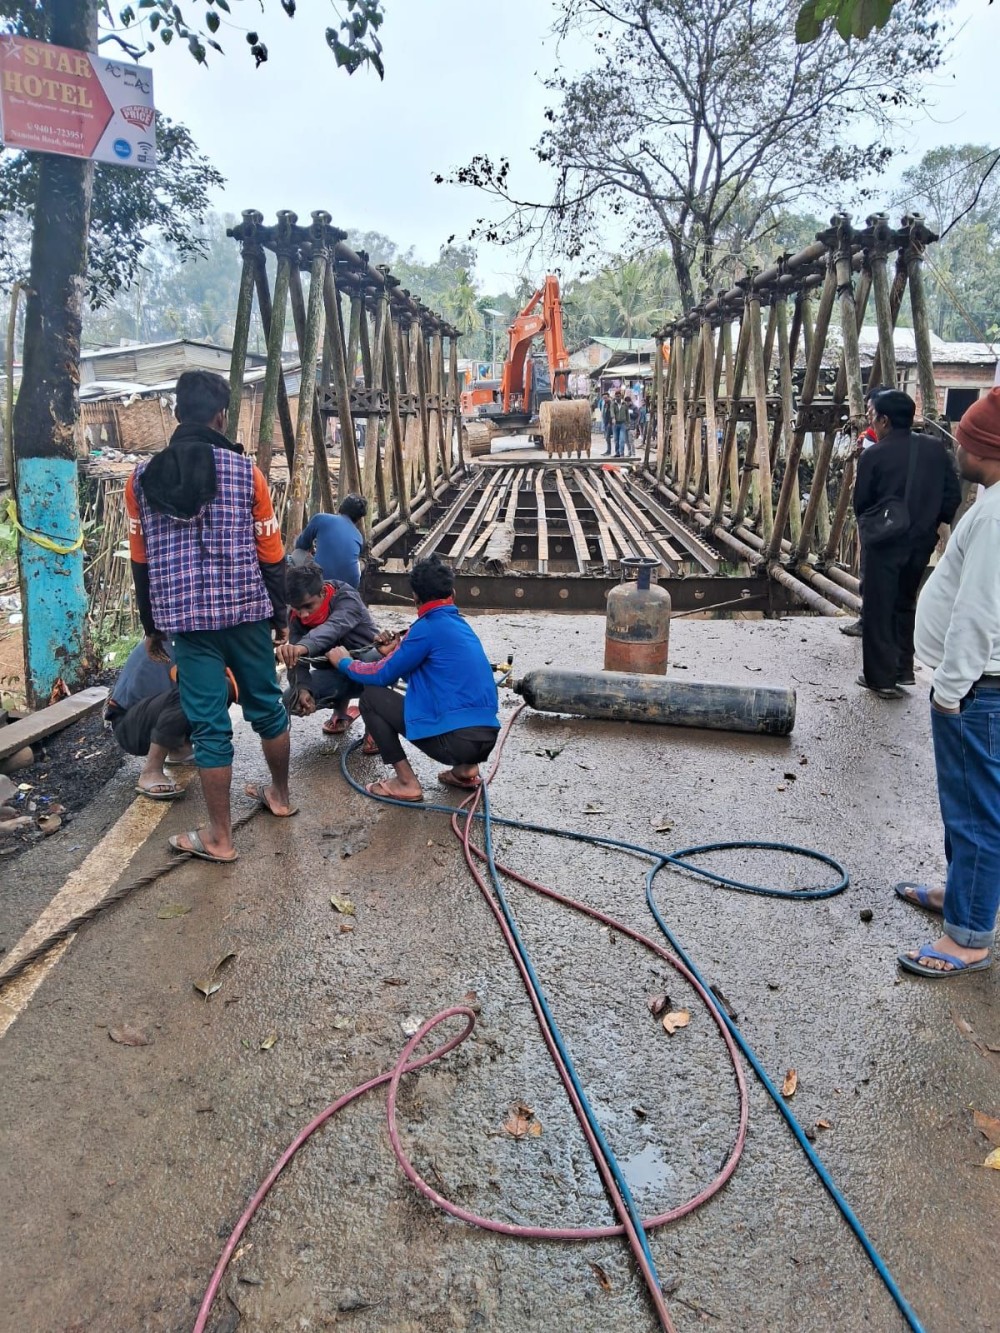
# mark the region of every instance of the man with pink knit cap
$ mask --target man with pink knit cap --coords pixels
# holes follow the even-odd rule
[[[897,956],[904,970],[939,981],[990,967],[1000,898],[1000,388],[995,388],[969,408],[956,428],[959,470],[964,479],[985,486],[983,493],[956,525],[942,558],[923,589],[917,606],[915,644],[918,658],[933,669],[931,717],[940,806],[945,831],[946,879],[943,890],[909,882],[895,886],[902,899],[943,917],[943,935]]]

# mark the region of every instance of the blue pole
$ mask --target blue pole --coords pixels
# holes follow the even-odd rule
[[[17,461],[17,499],[19,527],[19,551],[24,627],[26,682],[29,701],[37,706],[47,703],[60,680],[71,690],[81,682],[87,659],[87,599],[84,585],[82,547],[73,548],[79,540],[81,526],[78,497],[77,466],[75,460],[52,456],[46,457],[20,457]]]

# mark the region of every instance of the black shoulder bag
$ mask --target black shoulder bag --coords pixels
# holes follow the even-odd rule
[[[909,503],[917,462],[917,438],[911,438],[907,475],[903,498],[891,497],[859,515],[857,520],[862,542],[867,546],[878,546],[901,538],[906,535],[911,525]]]

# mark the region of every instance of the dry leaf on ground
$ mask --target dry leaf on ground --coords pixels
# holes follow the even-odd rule
[[[989,1154],[983,1163],[984,1167],[997,1170],[1000,1170],[1000,1148],[995,1148]]]
[[[672,1035],[678,1030],[687,1026],[690,1021],[690,1015],[689,1011],[683,1010],[669,1012],[662,1017],[662,1025],[664,1029],[668,1034]]]
[[[272,1032],[267,1035],[260,1043],[259,1049],[263,1051],[270,1050],[277,1042],[279,1038],[277,1032]]]
[[[820,1118],[815,1123],[817,1129],[829,1130],[833,1128],[832,1122],[831,1122],[824,1118]]]
[[[793,1097],[797,1089],[798,1079],[797,1071],[794,1069],[789,1069],[786,1073],[781,1089],[781,1093],[784,1098],[789,1099]]]
[[[1000,1147],[1000,1120],[986,1115],[978,1111],[974,1111],[973,1116],[974,1126],[995,1146]]]
[[[508,1116],[502,1126],[503,1130],[516,1139],[527,1137],[539,1137],[542,1132],[542,1124],[535,1119],[533,1110],[522,1102],[517,1102],[511,1108]]]
[[[157,913],[157,918],[164,920],[178,918],[191,912],[191,906],[175,903],[162,905]]]
[[[119,1028],[109,1029],[108,1034],[111,1040],[118,1044],[135,1047],[144,1046],[151,1044],[150,1039],[140,1030],[125,1025]]]
[[[352,900],[348,898],[332,895],[330,898],[330,903],[334,910],[344,915],[355,915],[355,906]]]
[[[222,984],[220,973],[230,965],[237,956],[235,952],[229,952],[221,957],[213,968],[210,974],[204,979],[193,983],[194,988],[204,995],[206,1000],[220,989]]]
[[[602,1266],[595,1262],[589,1260],[589,1265],[594,1273],[602,1289],[606,1292],[610,1292],[613,1290],[611,1282]]]

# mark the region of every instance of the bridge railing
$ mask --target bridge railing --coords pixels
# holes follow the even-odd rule
[[[740,280],[733,288],[708,299],[657,333],[651,424],[645,437],[643,465],[648,480],[698,528],[741,561],[766,569],[801,602],[827,614],[860,608],[852,498],[858,435],[865,429],[865,385],[901,386],[913,392],[926,430],[946,426],[938,411],[922,263],[923,251],[937,238],[915,214],[892,226],[886,214],[871,215],[860,229],[840,213],[812,245]],[[898,367],[893,336],[904,300],[908,297],[916,356],[915,369]],[[870,367],[863,371],[859,336],[872,306],[878,343]]]
[[[311,226],[299,226],[295,212],[279,211],[275,225],[264,225],[263,214],[249,209],[228,233],[241,244],[242,271],[230,375],[229,433],[235,440],[240,420],[254,298],[267,345],[261,404],[247,448],[270,481],[276,441],[288,470],[283,530],[290,536],[300,531],[307,506],[332,512],[339,497],[355,491],[369,498],[368,536],[377,543],[408,527],[433,505],[464,465],[459,404],[458,331],[407,291],[385,266],[375,266],[346,244],[347,233],[331,225],[329,213],[313,211]],[[286,378],[285,332],[289,305],[298,357],[298,399],[294,414]],[[329,419],[339,424],[340,454],[335,494],[327,445]],[[355,425],[363,426],[363,450],[358,447]]]

